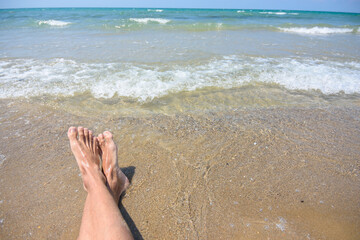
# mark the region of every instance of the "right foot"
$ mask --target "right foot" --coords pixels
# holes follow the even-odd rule
[[[109,131],[105,131],[103,134],[99,134],[98,138],[101,151],[102,165],[103,171],[106,177],[108,187],[113,196],[116,203],[118,203],[120,196],[128,187],[130,183],[128,179],[118,166],[117,155],[117,146],[113,140],[113,136]]]
[[[105,178],[100,169],[99,149],[97,141],[97,138],[93,137],[91,132],[86,128],[80,127],[76,128],[71,126],[68,131],[68,136],[70,143],[71,149],[75,157],[82,175],[83,182],[85,190],[87,191],[93,186],[99,183],[104,184],[105,182]]]

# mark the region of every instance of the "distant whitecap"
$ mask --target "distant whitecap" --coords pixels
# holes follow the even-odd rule
[[[339,28],[319,27],[314,27],[310,28],[300,27],[293,27],[291,28],[279,28],[279,30],[286,32],[301,34],[319,35],[334,34],[340,34],[349,33],[353,32],[353,29],[349,28]]]
[[[165,24],[171,21],[172,20],[167,19],[157,18],[131,18],[128,20],[132,21],[136,21],[135,22],[146,24],[150,22],[156,22],[160,24]]]
[[[152,12],[163,12],[163,9],[147,9],[147,11]]]
[[[56,20],[45,20],[41,21],[38,21],[38,24],[41,25],[59,26],[65,26],[71,24],[71,22],[68,22]]]
[[[288,13],[284,12],[258,12],[261,14],[270,14],[281,15],[285,15]]]

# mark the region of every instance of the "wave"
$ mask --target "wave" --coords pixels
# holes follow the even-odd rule
[[[41,20],[43,21],[38,21],[38,25],[44,25],[57,26],[62,27],[60,26],[65,26],[71,24],[71,22],[68,22],[56,20]]]
[[[211,31],[225,31],[229,30],[234,31],[241,31],[256,30],[272,32],[279,32],[293,33],[307,35],[324,35],[335,34],[356,33],[360,33],[358,26],[338,26],[321,24],[315,25],[296,25],[291,23],[287,23],[276,26],[267,24],[235,24],[227,21],[221,22],[219,20],[213,21],[192,22],[172,20],[160,18],[131,18],[124,21],[120,24],[115,24],[110,27],[119,28],[129,30],[136,30],[149,28],[154,29],[159,29],[171,31],[176,31],[181,30],[194,32]]]
[[[301,34],[320,35],[332,34],[351,33],[355,31],[351,28],[339,28],[319,27],[313,27],[309,28],[301,27],[294,27],[286,28],[280,27],[278,29],[284,32],[294,33]]]
[[[270,14],[281,15],[285,15],[288,13],[284,12],[258,12],[261,14]]]
[[[268,84],[278,84],[292,90],[319,90],[325,94],[332,94],[343,92],[347,94],[360,93],[360,62],[339,62],[308,59],[244,57],[240,56],[227,56],[199,63],[167,64],[156,64],[158,65],[127,63],[84,63],[60,58],[49,60],[21,59],[4,59],[0,61],[0,98],[26,97],[47,95],[60,96],[71,96],[77,93],[91,92],[95,98],[110,98],[114,96],[129,97],[144,101],[150,101],[155,98],[183,91],[191,91],[207,87],[231,88],[259,82]]]
[[[128,20],[137,22],[139,23],[146,24],[150,22],[156,22],[160,24],[165,24],[171,21],[172,20],[167,19],[157,18],[131,18]]]
[[[189,31],[201,32],[202,31],[218,31],[226,29],[232,29],[231,26],[218,22],[220,23],[196,23],[179,26],[178,27],[178,28]]]
[[[163,9],[147,9],[148,12],[163,12]]]
[[[127,26],[124,24],[120,25],[116,25],[115,28],[119,29],[124,28]]]

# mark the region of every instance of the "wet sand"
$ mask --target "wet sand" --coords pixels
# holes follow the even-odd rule
[[[135,116],[105,116],[93,115],[87,117],[25,101],[0,100],[0,183],[0,239],[75,239],[78,233],[84,201],[86,196],[75,160],[70,151],[66,134],[68,127],[82,125],[91,129],[97,134],[105,130],[112,130],[119,147],[119,163],[132,182],[122,201],[121,210],[137,239],[360,239],[360,105],[347,106],[243,108],[223,111],[204,111],[200,113],[150,114]]]

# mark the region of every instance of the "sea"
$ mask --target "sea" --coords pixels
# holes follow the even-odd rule
[[[119,8],[39,8],[35,9],[0,9],[0,99],[33,99],[62,106],[73,107],[81,102],[89,103],[89,108],[107,109],[112,112],[116,110],[157,111],[165,113],[246,106],[263,107],[283,105],[313,104],[339,102],[343,99],[359,99],[360,89],[360,13],[352,13],[281,10],[213,9]]]

